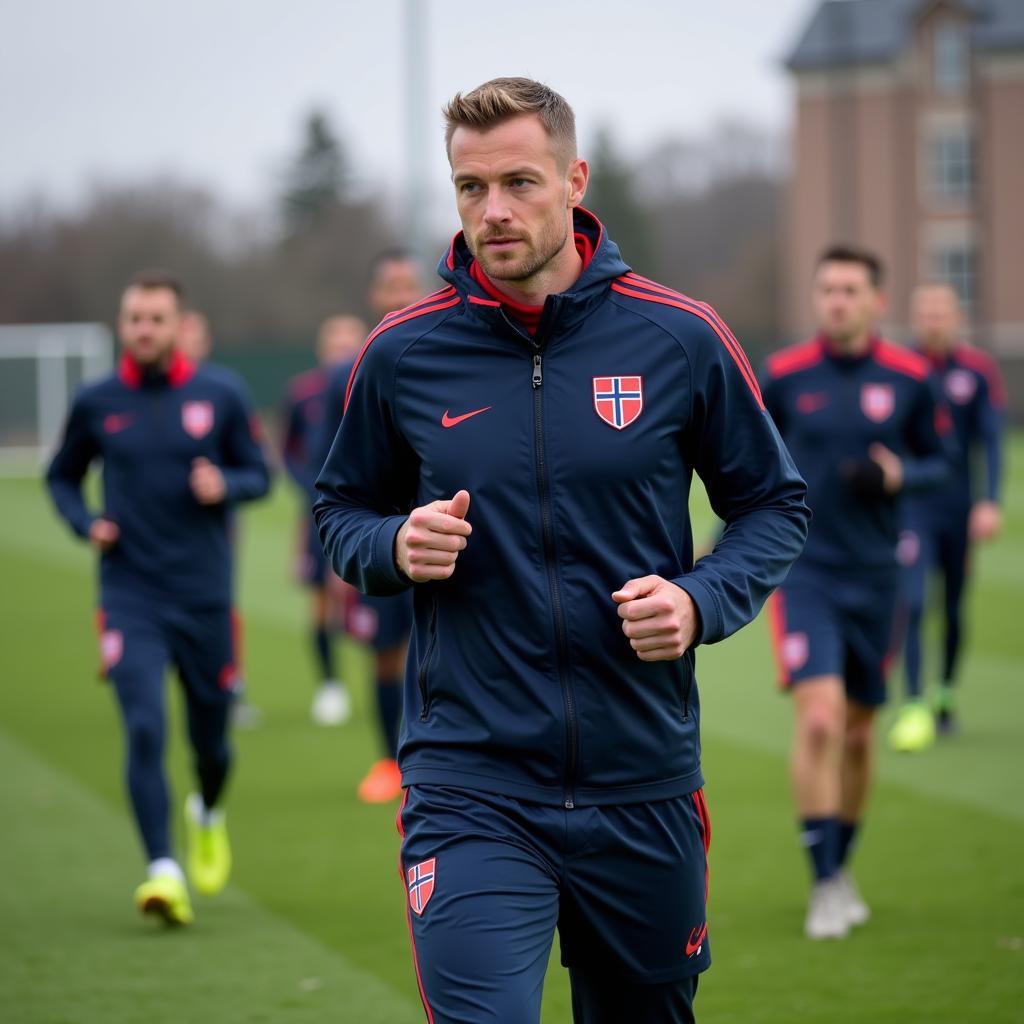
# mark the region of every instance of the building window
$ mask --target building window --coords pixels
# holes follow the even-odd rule
[[[967,36],[963,26],[956,23],[946,22],[936,27],[934,39],[934,72],[935,86],[938,91],[946,93],[961,93],[968,83],[968,59]]]
[[[951,244],[937,246],[932,253],[932,273],[937,279],[945,282],[954,288],[961,301],[965,317],[969,323],[973,320],[977,301],[977,251],[972,246]]]
[[[972,141],[968,130],[943,128],[931,137],[928,158],[930,192],[936,197],[945,200],[962,200],[968,198],[971,192],[973,181]]]

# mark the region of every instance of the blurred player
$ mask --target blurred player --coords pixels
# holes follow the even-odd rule
[[[198,310],[188,309],[182,311],[179,330],[178,349],[193,365],[198,366],[208,360],[212,351],[212,338],[208,318]]]
[[[188,308],[181,311],[179,323],[177,350],[196,367],[208,361],[213,351],[213,340],[208,318],[201,312],[193,308]],[[248,729],[258,726],[263,718],[258,708],[249,701],[242,660],[244,630],[241,614],[234,608],[232,612],[235,634],[236,668],[237,676],[233,687],[234,695],[230,715],[232,725],[238,728]],[[229,534],[234,550],[238,547],[237,524],[233,519],[229,523]]]
[[[312,589],[311,637],[320,682],[312,704],[311,716],[318,725],[339,726],[351,716],[351,699],[346,687],[336,675],[331,633],[342,614],[332,606],[342,584],[328,567],[311,513],[315,491],[314,484],[322,463],[316,457],[325,409],[326,393],[333,369],[340,364],[352,362],[366,336],[366,325],[355,316],[330,317],[320,327],[317,340],[318,367],[297,376],[288,383],[284,409],[283,458],[288,474],[299,490],[302,509],[299,576]]]
[[[350,635],[371,645],[375,653],[375,691],[383,757],[375,761],[358,787],[358,795],[364,802],[381,803],[396,799],[401,793],[401,776],[397,761],[397,748],[402,706],[402,682],[412,621],[411,595],[404,593],[390,597],[360,595],[349,616],[348,627]],[[400,248],[381,252],[370,264],[367,302],[378,319],[414,303],[424,293],[419,272],[412,255]],[[327,402],[314,479],[325,461],[342,419],[346,389],[352,366],[351,362],[337,369],[327,393]]]
[[[815,274],[813,294],[820,335],[768,358],[764,399],[806,481],[813,517],[806,547],[770,603],[782,681],[791,691],[796,720],[791,768],[801,833],[815,879],[805,925],[806,935],[814,939],[845,937],[851,925],[864,923],[870,914],[846,869],[872,778],[874,716],[886,697],[885,681],[892,641],[899,576],[896,556],[900,494],[935,488],[949,472],[947,449],[937,431],[950,428],[929,384],[927,360],[880,338],[874,331],[885,306],[880,262],[871,253],[837,246],[822,254]]]
[[[955,471],[940,492],[921,498],[908,497],[904,509],[904,532],[899,546],[904,567],[905,658],[907,701],[889,735],[894,750],[912,752],[927,748],[934,741],[936,722],[941,733],[954,730],[955,695],[954,684],[962,633],[962,606],[968,567],[970,542],[990,540],[1000,532],[1002,518],[999,503],[1001,476],[1003,423],[1006,398],[1002,379],[994,360],[983,351],[960,342],[962,321],[957,293],[947,284],[929,283],[916,288],[912,302],[913,330],[920,352],[926,356],[950,410],[959,450]],[[936,568],[942,573],[944,589],[944,641],[941,684],[936,695],[934,714],[923,699],[921,685],[921,628],[929,574]],[[985,488],[978,487],[973,464],[979,445],[985,452]]]
[[[137,275],[123,293],[117,327],[124,351],[117,373],[82,389],[73,402],[63,439],[46,476],[58,513],[100,553],[100,642],[103,673],[114,685],[126,734],[128,792],[149,862],[148,878],[134,893],[139,908],[178,925],[192,921],[193,914],[184,876],[172,852],[168,789],[162,761],[165,743],[164,675],[173,664],[184,689],[189,735],[199,791],[186,800],[189,880],[200,893],[215,894],[226,884],[230,869],[230,851],[221,799],[231,763],[227,724],[236,669],[231,611],[230,512],[235,503],[260,497],[268,491],[269,476],[247,397],[238,379],[223,369],[197,368],[177,350],[182,285],[171,275],[154,270]],[[101,511],[90,511],[82,494],[83,480],[95,459],[102,459],[103,495]]]
[[[803,545],[808,517],[803,484],[768,415],[740,345],[711,308],[631,273],[596,217],[581,207],[590,169],[576,154],[575,117],[564,98],[536,81],[498,79],[453,99],[446,109],[448,153],[462,229],[440,262],[446,287],[377,326],[352,374],[342,426],[318,482],[316,518],[334,567],[360,589],[379,594],[415,591],[416,625],[406,678],[401,757],[406,793],[398,819],[416,973],[428,1020],[536,1024],[556,927],[571,983],[576,1024],[691,1023],[698,975],[711,963],[706,905],[709,822],[702,792],[694,648],[726,637],[751,619]],[[698,472],[727,528],[714,551],[694,566],[687,498],[693,472]]]

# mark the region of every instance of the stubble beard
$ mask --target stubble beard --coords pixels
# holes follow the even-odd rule
[[[528,281],[544,270],[563,249],[568,237],[568,225],[557,238],[557,227],[541,236],[537,246],[531,245],[528,239],[523,239],[528,248],[526,255],[517,260],[492,259],[490,254],[486,252],[486,235],[473,253],[487,276],[493,280],[521,283]]]

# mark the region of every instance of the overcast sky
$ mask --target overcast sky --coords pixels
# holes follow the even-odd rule
[[[276,188],[276,175],[297,144],[300,119],[315,105],[326,109],[348,145],[362,178],[389,188],[403,179],[403,0],[177,0],[167,3],[123,0],[5,0],[0,5],[0,206],[8,208],[33,192],[73,201],[93,180],[130,180],[166,172],[211,187],[238,205],[259,201]],[[524,74],[545,81],[565,95],[577,111],[582,151],[597,123],[609,122],[632,153],[664,134],[699,135],[722,116],[739,114],[770,128],[785,128],[790,117],[790,88],[780,64],[817,0],[519,0],[511,4],[421,0],[426,13],[427,86],[421,99],[433,152],[425,172],[430,192],[443,185],[446,170],[440,138],[440,105],[454,92],[500,74]]]

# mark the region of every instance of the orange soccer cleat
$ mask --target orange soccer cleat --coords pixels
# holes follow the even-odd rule
[[[397,761],[390,759],[382,759],[375,762],[368,773],[358,786],[357,795],[363,801],[369,803],[385,803],[400,797],[402,789],[401,774]]]

